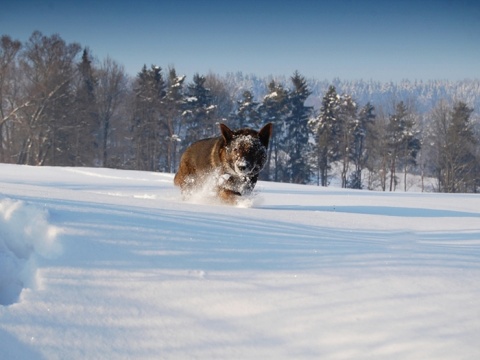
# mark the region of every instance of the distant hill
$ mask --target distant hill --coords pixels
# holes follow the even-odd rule
[[[370,80],[343,80],[336,78],[331,81],[327,80],[307,79],[312,94],[308,101],[316,110],[320,107],[323,96],[330,85],[334,85],[339,94],[349,94],[361,105],[371,102],[376,107],[382,106],[387,112],[394,102],[404,101],[412,104],[418,113],[428,113],[442,99],[452,102],[459,100],[464,102],[474,110],[473,116],[480,119],[480,79],[467,79],[460,81],[435,80],[427,81],[413,81],[405,80],[398,83],[390,82],[382,82]],[[257,99],[262,99],[267,92],[267,84],[272,80],[282,83],[287,88],[291,87],[289,76],[260,78],[255,75],[246,75],[242,73],[226,74],[227,82],[234,83],[236,89],[250,89]]]

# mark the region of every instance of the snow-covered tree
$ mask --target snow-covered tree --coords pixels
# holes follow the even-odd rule
[[[284,148],[286,132],[285,120],[289,113],[288,91],[280,84],[272,80],[268,86],[268,93],[264,96],[263,101],[259,109],[262,117],[266,123],[269,122],[273,123],[273,134],[269,144],[267,164],[264,171],[259,175],[263,179],[269,179],[275,181],[286,181],[287,175],[287,160],[288,155]]]
[[[178,154],[178,145],[181,141],[181,135],[183,123],[183,118],[182,114],[185,108],[184,87],[185,76],[177,76],[176,70],[172,67],[169,71],[166,94],[164,101],[165,105],[165,117],[168,130],[167,145],[166,171],[171,172],[176,171]]]
[[[396,184],[396,175],[397,167],[401,164],[403,164],[405,171],[408,164],[413,163],[420,148],[420,142],[414,130],[415,123],[411,113],[402,100],[396,105],[394,114],[390,116],[386,134],[387,138],[387,150],[389,162],[390,180],[390,191],[394,191]]]
[[[181,144],[186,147],[192,143],[203,138],[210,137],[218,133],[216,123],[219,121],[215,117],[216,106],[213,104],[210,89],[206,87],[206,77],[196,73],[193,78],[193,82],[187,85],[185,110],[183,114],[185,118],[186,132],[185,141]]]
[[[357,121],[357,105],[350,95],[345,94],[340,97],[337,121],[337,133],[338,155],[341,166],[341,174],[342,188],[347,188],[347,177],[351,156],[351,150],[353,145],[354,135],[354,131]]]
[[[249,90],[245,90],[242,95],[241,99],[237,101],[237,108],[235,112],[232,116],[232,120],[236,128],[240,128],[249,127],[256,129],[260,129],[262,125],[262,121],[261,116],[259,112],[259,103],[254,100],[253,94]]]
[[[317,184],[324,186],[328,186],[328,177],[332,162],[338,160],[338,137],[339,131],[338,116],[340,97],[337,93],[335,87],[331,85],[323,98],[322,103],[318,116],[311,120],[309,124],[313,132],[315,141],[315,154],[317,166]]]

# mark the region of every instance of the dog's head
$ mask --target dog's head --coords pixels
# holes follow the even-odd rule
[[[273,124],[269,123],[258,132],[248,128],[233,131],[223,124],[220,124],[221,132],[226,144],[225,151],[225,158],[231,171],[240,176],[244,177],[257,175],[263,168],[267,160],[267,150],[272,131]]]

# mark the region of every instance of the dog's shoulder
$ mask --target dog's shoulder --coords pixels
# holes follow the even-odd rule
[[[224,141],[222,137],[210,137],[212,138],[207,138],[196,141],[191,144],[186,150],[186,152],[197,154],[201,156],[212,151],[213,148],[215,148],[223,146]]]
[[[219,166],[223,155],[222,155],[224,147],[226,146],[224,138],[220,136],[221,137],[215,137],[199,140],[193,143],[187,148],[182,157],[184,161],[193,162],[198,169],[206,169],[210,167],[214,167]]]

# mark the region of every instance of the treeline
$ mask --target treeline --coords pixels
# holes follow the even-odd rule
[[[361,105],[348,93],[338,94],[334,83],[326,91],[318,107],[312,106],[309,82],[296,71],[286,83],[271,79],[265,83],[265,92],[261,95],[215,74],[195,75],[190,83],[172,67],[165,70],[155,66],[144,66],[134,78],[129,77],[121,65],[111,58],[96,62],[88,48],[83,48],[77,43],[68,44],[58,35],[47,36],[35,31],[28,41],[23,44],[5,35],[0,40],[0,162],[35,165],[68,166],[98,166],[151,171],[175,172],[180,155],[189,144],[199,139],[218,135],[218,122],[223,121],[233,128],[246,127],[260,128],[266,122],[274,122],[274,133],[269,150],[268,164],[262,175],[264,180],[298,183],[316,183],[327,187],[334,175],[340,178],[342,187],[395,190],[401,175],[406,185],[407,173],[436,179],[435,190],[443,192],[478,192],[480,185],[479,129],[472,119],[472,108],[460,100],[453,102],[439,101],[430,113],[419,115],[409,99],[395,99],[387,106],[369,101]]]

